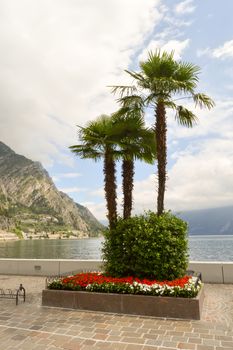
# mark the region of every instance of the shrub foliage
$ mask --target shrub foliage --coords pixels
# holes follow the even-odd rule
[[[119,219],[115,227],[105,231],[105,241],[103,247],[103,251],[104,269],[107,274],[118,277],[125,276],[134,276],[140,278],[156,279],[161,281],[166,280],[171,280],[183,277],[186,271],[188,263],[187,242],[187,223],[168,212],[158,216],[154,213],[148,212],[143,215],[133,217],[126,220]]]

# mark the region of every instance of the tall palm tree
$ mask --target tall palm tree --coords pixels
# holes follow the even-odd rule
[[[120,150],[120,154],[122,159],[122,181],[123,203],[123,218],[126,219],[131,216],[133,201],[132,192],[133,194],[134,180],[134,160],[139,160],[144,161],[150,164],[153,164],[156,154],[156,150],[154,132],[151,130],[145,127],[144,119],[140,110],[133,110],[122,108],[112,116],[113,120],[114,132],[116,136],[115,140]]]
[[[200,68],[190,63],[175,61],[173,52],[171,53],[157,51],[154,53],[150,52],[147,60],[140,63],[140,72],[126,71],[135,81],[135,85],[125,86],[116,86],[112,87],[113,93],[120,93],[119,101],[123,107],[127,108],[133,105],[137,108],[153,107],[155,115],[155,135],[157,147],[157,161],[158,183],[157,210],[157,214],[160,215],[164,212],[164,200],[166,181],[167,149],[167,120],[166,111],[168,107],[175,111],[175,117],[178,123],[187,127],[191,127],[196,123],[197,118],[193,112],[176,102],[181,99],[186,98],[191,98],[195,105],[201,108],[206,107],[209,109],[215,106],[213,100],[205,94],[195,92],[199,78]]]
[[[76,145],[70,146],[70,150],[83,159],[90,158],[96,161],[102,158],[104,159],[104,164],[103,168],[104,176],[104,186],[107,210],[107,216],[109,223],[110,228],[113,228],[116,222],[117,218],[117,211],[116,176],[115,157],[117,153],[115,145],[113,138],[113,122],[111,117],[107,115],[102,115],[95,120],[88,123],[86,127],[82,127],[78,126],[79,130],[79,139],[81,143]]]

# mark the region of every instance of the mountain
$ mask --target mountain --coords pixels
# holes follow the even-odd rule
[[[103,229],[103,225],[98,222],[88,209],[76,203],[66,194],[58,190],[54,184],[48,173],[39,162],[35,162],[21,155],[17,154],[6,145],[0,141],[0,228],[8,231],[12,230],[18,233],[21,231],[35,234],[38,232],[62,232],[68,235],[72,233],[78,237],[85,236],[83,237],[95,236]]]
[[[215,208],[198,210],[188,211],[183,212],[178,214],[182,219],[188,222],[189,226],[189,233],[192,235],[206,235],[210,234],[227,235],[233,234],[233,206],[229,206],[227,207]]]

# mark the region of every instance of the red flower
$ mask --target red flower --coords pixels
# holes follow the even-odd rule
[[[165,284],[169,286],[179,286],[182,288],[187,284],[190,277],[189,276],[185,276],[182,278],[171,281],[160,281],[144,279],[135,278],[131,276],[120,278],[105,276],[103,274],[97,273],[81,273],[74,276],[64,278],[62,281],[63,284],[69,284],[78,285],[83,288],[84,288],[89,284],[98,283],[96,284],[111,283],[116,283],[114,284],[123,283],[133,284],[133,282],[137,282],[143,284],[149,285],[156,284],[163,285]]]

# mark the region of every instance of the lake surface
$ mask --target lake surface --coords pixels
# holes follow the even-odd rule
[[[101,247],[103,240],[102,238],[90,238],[92,239],[68,240],[33,240],[0,242],[0,258],[25,258],[32,259],[30,258],[45,259],[101,259]],[[189,250],[190,260],[215,261],[233,261],[233,235],[229,236],[189,236]]]

